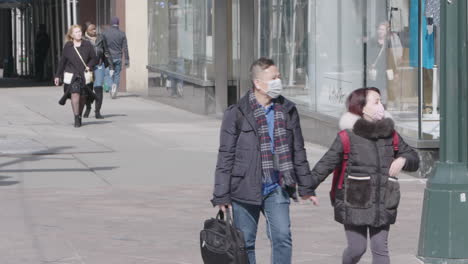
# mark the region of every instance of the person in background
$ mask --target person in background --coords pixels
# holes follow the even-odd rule
[[[112,77],[111,98],[116,98],[120,83],[120,77],[122,65],[122,57],[125,56],[125,65],[127,68],[130,66],[130,62],[126,34],[119,29],[119,17],[114,17],[111,21],[111,27],[103,33],[104,38],[108,45],[109,51],[111,55],[114,66],[115,71]]]
[[[97,64],[94,68],[94,78],[93,89],[96,94],[95,109],[95,115],[96,119],[103,119],[103,116],[101,115],[101,111],[103,100],[103,89],[106,70],[108,66],[110,70],[110,74],[112,77],[114,70],[114,65],[106,41],[102,36],[102,34],[98,34],[95,25],[91,23],[87,23],[84,39],[88,40],[94,47],[96,53],[97,59]],[[88,118],[91,110],[91,101],[87,99],[86,108],[84,114],[84,118]]]
[[[69,29],[66,36],[66,41],[54,80],[56,86],[60,85],[60,79],[63,78],[65,94],[70,94],[72,103],[72,108],[75,118],[74,127],[81,127],[82,123],[81,117],[88,94],[87,86],[84,72],[92,70],[96,64],[97,58],[92,44],[88,41],[82,39],[82,27],[79,25],[72,25]]]
[[[39,82],[44,80],[44,71],[47,57],[50,45],[50,40],[49,36],[46,31],[46,25],[44,24],[40,24],[39,27],[35,40],[35,62],[36,74],[36,78]]]

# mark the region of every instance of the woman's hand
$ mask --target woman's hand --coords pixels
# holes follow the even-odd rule
[[[396,177],[401,171],[405,165],[406,163],[406,158],[400,157],[393,161],[390,167],[389,174],[392,177]]]
[[[60,82],[60,79],[59,78],[55,78],[54,81],[55,86],[59,86]]]
[[[310,200],[315,206],[319,206],[319,202],[317,197],[315,196],[308,195],[300,197],[304,200]]]

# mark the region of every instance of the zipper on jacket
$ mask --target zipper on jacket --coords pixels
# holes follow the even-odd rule
[[[377,143],[378,143],[378,139],[374,144],[375,144],[377,161],[377,173],[378,171],[377,184],[376,195],[377,195],[376,199],[377,209],[377,213],[376,224],[379,225],[380,221],[380,193],[381,185],[380,187],[381,181],[381,166],[379,150]]]

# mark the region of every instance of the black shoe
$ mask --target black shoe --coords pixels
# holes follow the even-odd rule
[[[95,118],[98,119],[104,119],[104,117],[99,113],[101,112],[97,111],[95,113]]]
[[[81,116],[77,115],[75,115],[75,120],[74,127],[76,128],[81,127]]]
[[[91,107],[86,107],[86,108],[85,112],[83,116],[84,118],[88,118],[90,114],[91,110]]]

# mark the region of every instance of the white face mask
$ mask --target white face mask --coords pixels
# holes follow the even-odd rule
[[[283,89],[281,79],[277,79],[266,82],[268,86],[268,91],[265,91],[267,95],[273,99],[274,99],[278,98],[281,94]]]

